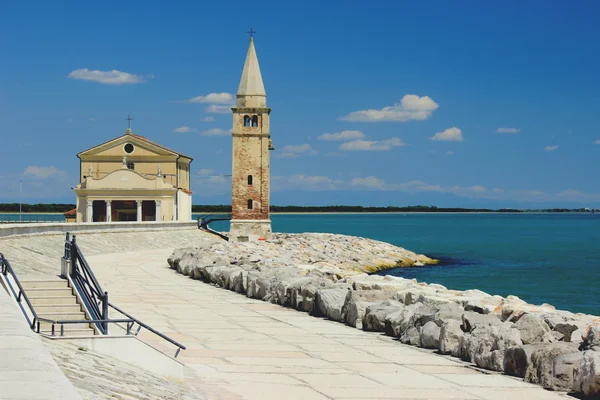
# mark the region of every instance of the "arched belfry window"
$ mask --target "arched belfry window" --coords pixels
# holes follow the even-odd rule
[[[252,175],[248,175],[247,182],[248,180],[248,185],[252,185],[253,183],[253,177]]]
[[[249,210],[253,209],[253,201],[252,199],[248,199],[247,203],[248,207]]]
[[[252,127],[258,127],[258,116],[254,115],[253,117],[252,115]]]
[[[251,120],[249,116],[247,115],[245,115],[244,118],[244,127],[250,127],[251,125]]]

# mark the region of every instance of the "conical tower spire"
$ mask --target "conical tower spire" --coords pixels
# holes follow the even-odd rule
[[[266,105],[266,93],[264,87],[253,39],[251,36],[249,46],[237,94],[238,102],[241,100],[240,97],[254,96],[261,97],[262,106]],[[245,102],[249,102],[247,98]]]

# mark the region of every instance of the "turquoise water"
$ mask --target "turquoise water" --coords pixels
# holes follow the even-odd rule
[[[453,289],[477,289],[504,296],[512,294],[534,304],[549,303],[558,308],[600,315],[600,214],[387,214],[289,215],[272,215],[273,231],[294,233],[307,232],[327,232],[360,236],[384,241],[443,260],[443,265],[390,270],[381,273],[438,283]],[[211,227],[217,230],[228,230],[227,222],[214,222]]]
[[[24,213],[20,215],[17,213],[0,213],[0,223],[31,222],[65,222],[65,218],[63,214],[30,214]]]

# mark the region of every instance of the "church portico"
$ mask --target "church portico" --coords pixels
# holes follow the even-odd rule
[[[87,208],[84,217],[81,219],[86,222],[131,222],[136,221],[140,222],[153,221],[171,221],[174,219],[166,219],[162,206],[164,198],[140,200],[116,198],[106,199],[98,199],[90,198],[90,200],[86,200]],[[173,210],[167,208],[168,211]]]

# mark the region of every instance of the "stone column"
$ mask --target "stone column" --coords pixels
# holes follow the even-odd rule
[[[112,200],[106,200],[106,222],[111,222],[112,220],[112,211],[111,204]]]
[[[140,222],[142,221],[142,202],[141,200],[137,200],[137,221]]]
[[[156,221],[160,221],[162,220],[161,211],[161,200],[155,200],[155,219]]]
[[[87,222],[93,222],[93,201],[91,200],[87,200],[86,223]]]

